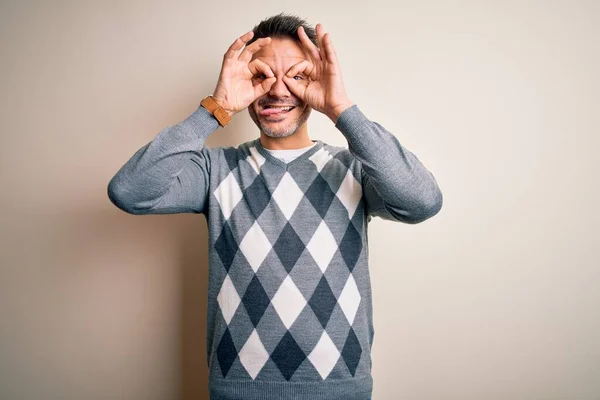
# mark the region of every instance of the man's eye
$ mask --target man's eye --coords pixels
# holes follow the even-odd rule
[[[255,78],[260,79],[265,79],[266,77],[266,75],[262,73],[255,75]]]
[[[302,80],[304,78],[301,76],[297,75],[292,79],[298,80]]]

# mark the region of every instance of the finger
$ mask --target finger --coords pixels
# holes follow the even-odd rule
[[[300,99],[304,100],[304,95],[306,88],[306,84],[300,81],[295,80],[294,77],[301,74],[308,78],[314,70],[314,65],[307,60],[303,60],[296,64],[291,67],[283,78],[283,81],[293,94],[300,98]]]
[[[248,64],[248,67],[253,76],[262,73],[268,78],[274,77],[274,74],[269,65],[258,59],[255,59],[255,60]]]
[[[270,91],[271,88],[276,81],[276,77],[270,77],[268,78],[263,80],[255,85],[254,86],[254,97],[255,99],[265,94]]]
[[[324,48],[326,55],[328,61],[332,64],[338,64],[338,61],[336,52],[334,47],[329,33],[325,33],[323,40],[324,44]]]
[[[255,99],[263,95],[268,92],[276,81],[274,74],[270,67],[265,63],[258,59],[256,59],[249,64],[249,68],[253,75],[259,74],[260,73],[264,74],[267,78],[260,81],[260,82],[253,86],[254,90],[254,97]]]
[[[298,29],[298,34],[301,42],[305,48],[309,53],[312,57],[312,58],[316,60],[321,60],[320,56],[319,51],[317,47],[310,39],[306,33],[302,26],[301,25]]]
[[[282,78],[284,82],[290,91],[290,92],[303,101],[304,101],[304,95],[306,90],[306,86],[301,84],[300,82],[286,75],[285,74]]]
[[[286,74],[286,77],[293,78],[300,73],[305,75],[307,77],[312,77],[314,70],[314,64],[307,60],[303,60],[295,64],[291,67]]]
[[[322,44],[324,34],[322,25],[319,22],[316,26],[316,33],[318,46],[320,55],[322,60],[326,59],[325,53],[323,47],[323,42]]]
[[[244,47],[245,43],[246,43],[253,37],[254,33],[253,31],[250,31],[237,38],[229,48],[225,54],[224,57],[226,59],[232,58],[236,55],[238,51]]]
[[[252,58],[253,54],[262,48],[270,43],[271,39],[270,37],[266,37],[258,39],[254,42],[248,46],[246,46],[244,50],[240,53],[239,60],[249,62]]]

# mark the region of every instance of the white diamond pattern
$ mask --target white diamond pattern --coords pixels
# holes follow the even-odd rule
[[[348,170],[342,183],[337,191],[336,195],[348,211],[349,220],[350,218],[351,220],[362,196],[362,187],[359,182],[355,179],[353,174],[351,170]]]
[[[339,351],[325,330],[322,334],[317,344],[308,357],[311,362],[315,367],[323,379],[326,379],[334,367],[340,357],[340,353]]]
[[[256,272],[270,251],[272,246],[267,237],[261,228],[257,221],[255,221],[240,243],[239,248],[248,261],[254,272]]]
[[[284,280],[275,294],[272,300],[272,303],[280,318],[287,329],[289,329],[300,314],[307,303],[306,299],[304,297],[289,275]]]
[[[255,147],[250,147],[248,152],[252,153],[246,159],[246,160],[254,170],[257,174],[260,174],[260,169],[266,160],[256,149]]]
[[[317,263],[321,271],[325,272],[327,268],[338,248],[336,240],[324,220],[322,220],[306,247]]]
[[[227,324],[229,324],[239,305],[241,301],[240,297],[235,288],[228,274],[224,281],[217,298],[218,303],[224,318]]]
[[[316,167],[318,172],[320,172],[323,168],[333,157],[325,148],[321,148],[321,149],[314,153],[309,159],[314,163]]]
[[[269,358],[269,355],[260,338],[256,329],[254,330],[242,348],[239,354],[240,362],[254,380]]]
[[[226,220],[230,217],[233,210],[242,198],[243,194],[236,180],[232,171],[228,175],[219,185],[213,193],[219,204]]]
[[[351,273],[339,297],[338,302],[348,321],[352,325],[358,309],[360,302],[361,298],[355,279]]]
[[[289,220],[300,202],[304,194],[298,186],[290,174],[286,172],[280,181],[272,196],[283,213],[285,217]]]

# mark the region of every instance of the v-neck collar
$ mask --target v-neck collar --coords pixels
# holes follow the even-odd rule
[[[293,160],[287,163],[283,161],[276,157],[263,147],[258,138],[254,142],[255,147],[260,154],[268,161],[282,168],[287,169],[294,165],[303,161],[310,157],[323,147],[324,143],[320,140],[314,140],[315,145],[309,149]]]

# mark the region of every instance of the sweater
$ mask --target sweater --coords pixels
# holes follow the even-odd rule
[[[381,125],[368,119],[355,104],[342,113],[335,126],[347,138],[348,148],[332,146],[316,139],[315,145],[289,163],[285,163],[266,150],[257,139],[232,147],[209,148],[203,144],[207,137],[218,128],[218,121],[201,106],[183,121],[162,130],[152,141],[141,148],[121,168],[108,184],[108,195],[113,204],[131,214],[201,213],[206,217],[209,234],[209,274],[206,337],[210,400],[366,400],[373,389],[371,351],[374,337],[372,292],[368,264],[367,223],[374,217],[411,224],[421,223],[439,212],[443,197],[434,177],[412,153]]]

